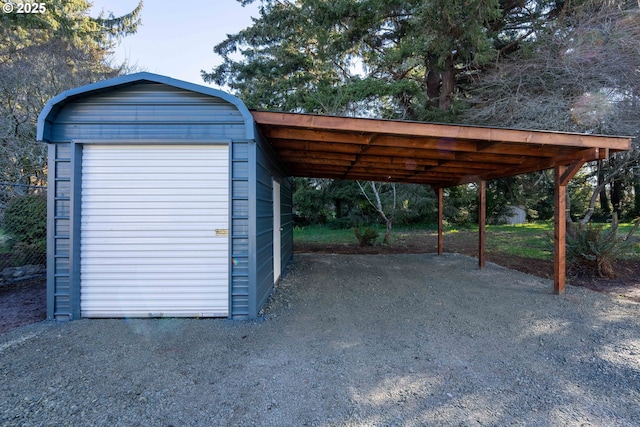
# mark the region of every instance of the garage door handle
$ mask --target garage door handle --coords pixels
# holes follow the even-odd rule
[[[229,233],[228,229],[224,229],[220,228],[221,229],[216,229],[215,232],[216,236],[225,236],[229,234]]]

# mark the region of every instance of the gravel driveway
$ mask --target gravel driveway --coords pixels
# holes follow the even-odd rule
[[[479,272],[475,259],[451,254],[443,255],[298,255],[258,323],[208,319],[84,320],[65,323],[38,323],[0,335],[0,426],[69,425],[82,426],[307,426],[493,426],[516,425],[541,426],[637,426],[640,419],[640,303],[569,286],[565,296],[554,296],[551,282],[493,265]]]

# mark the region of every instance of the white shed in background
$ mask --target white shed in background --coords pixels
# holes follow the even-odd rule
[[[513,225],[518,224],[522,224],[526,223],[526,206],[517,206],[513,205],[508,207],[506,212],[501,219],[501,222],[505,222],[507,224]]]

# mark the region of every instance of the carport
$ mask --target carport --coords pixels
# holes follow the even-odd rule
[[[479,267],[484,268],[485,259],[486,181],[541,170],[554,168],[554,291],[558,294],[564,293],[565,283],[566,202],[566,185],[586,162],[607,158],[613,153],[630,149],[632,138],[568,133],[398,121],[274,112],[252,111],[256,125],[283,163],[289,175],[305,177],[400,182],[430,185],[436,192],[438,200],[438,254],[443,253],[443,189],[466,183],[477,183],[479,203]]]

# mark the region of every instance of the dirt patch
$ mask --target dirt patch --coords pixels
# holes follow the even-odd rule
[[[27,280],[0,286],[0,334],[20,326],[40,321],[46,319],[46,280],[42,279],[36,280]]]
[[[585,276],[572,276],[569,283],[576,286],[582,286],[599,292],[603,292],[617,295],[621,297],[627,298],[633,301],[640,302],[640,262],[633,260],[622,260],[617,263],[616,268],[616,277],[612,279],[606,279],[597,277]]]

